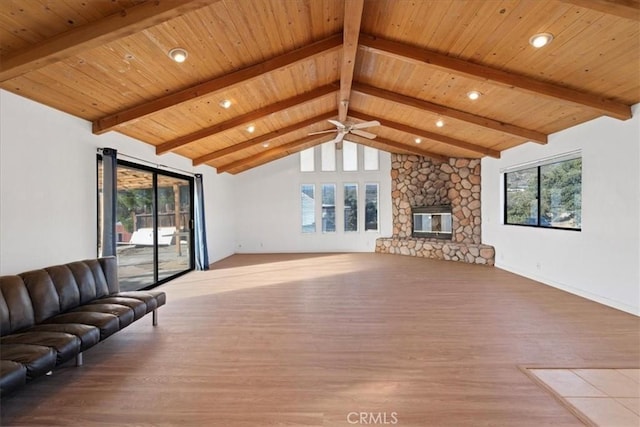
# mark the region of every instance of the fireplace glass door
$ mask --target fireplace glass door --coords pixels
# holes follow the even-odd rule
[[[413,221],[413,237],[422,237],[444,239],[451,239],[452,233],[452,219],[451,212],[447,211],[448,207],[426,207],[422,208],[414,208],[412,217]]]

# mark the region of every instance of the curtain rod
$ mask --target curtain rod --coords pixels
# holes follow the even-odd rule
[[[146,163],[150,165],[154,166],[159,169],[162,168],[179,172],[192,176],[198,175],[196,173],[188,171],[178,168],[161,164],[129,155],[120,152],[120,151],[116,150],[118,157],[122,156],[127,158]],[[103,148],[98,148],[98,152],[102,153]]]

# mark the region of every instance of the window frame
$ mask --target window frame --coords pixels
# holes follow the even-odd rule
[[[343,229],[343,233],[347,234],[350,233],[358,233],[361,231],[360,218],[360,197],[359,182],[343,182],[342,187],[342,211]],[[347,217],[346,213],[347,207],[346,199],[347,195],[347,186],[353,186],[355,189],[355,197],[356,205],[355,203],[356,213],[351,217],[355,217],[356,223],[356,228],[353,230],[347,230]]]
[[[341,160],[342,172],[350,173],[359,172],[360,170],[360,144],[347,140],[343,140],[342,143],[341,156]],[[348,153],[349,151],[353,151],[355,158],[353,159],[354,167],[353,169],[348,169],[346,168]],[[347,147],[353,147],[353,149],[347,149]]]
[[[338,200],[338,187],[336,183],[321,183],[321,201],[320,205],[321,231],[322,234],[336,234],[338,230],[337,224],[338,212],[337,204]],[[334,201],[333,205],[334,215],[334,229],[331,231],[325,230],[325,224],[324,211],[325,207],[324,198],[324,191],[326,186],[330,186],[333,187],[333,197]]]
[[[300,203],[300,207],[299,216],[300,226],[299,230],[302,235],[311,235],[317,233],[317,218],[316,209],[317,205],[316,200],[317,195],[315,183],[301,183],[298,188],[299,189]],[[305,186],[312,188],[313,192],[313,208],[311,211],[313,215],[313,230],[309,229],[308,231],[305,231],[304,226],[304,218],[305,210],[304,212],[303,194],[305,194],[303,190]]]
[[[525,166],[503,171],[503,225],[527,227],[543,229],[560,230],[582,232],[582,220],[579,228],[560,227],[549,225],[541,225],[542,189],[542,178],[541,169],[546,166],[580,159],[581,163],[580,167],[581,169],[580,193],[582,194],[582,155],[569,157],[563,156],[545,161],[536,162],[528,167]],[[537,219],[537,224],[525,224],[513,223],[508,221],[508,174],[527,170],[536,170],[537,187],[536,202]],[[580,216],[582,216],[582,203],[581,201],[580,212]]]
[[[300,173],[307,174],[314,173],[317,171],[316,164],[316,152],[315,147],[310,147],[309,149],[302,150],[298,153],[299,159],[299,164],[298,168]],[[310,158],[311,156],[310,163],[311,169],[307,170],[302,170],[305,163],[304,156],[308,155],[310,152]]]
[[[363,207],[364,216],[363,225],[365,233],[380,233],[380,211],[379,207],[380,203],[380,184],[377,182],[364,182],[364,209]],[[368,229],[367,226],[367,186],[376,186],[376,229]]]

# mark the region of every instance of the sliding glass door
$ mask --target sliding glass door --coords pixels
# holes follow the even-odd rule
[[[165,279],[183,271],[190,269],[192,256],[191,252],[192,232],[191,228],[192,218],[192,203],[191,196],[193,192],[191,183],[188,179],[166,176],[158,176],[158,225],[157,229],[159,242],[158,248],[159,264],[158,275],[159,280]]]
[[[118,271],[121,291],[149,288],[193,269],[193,240],[192,235],[193,213],[193,178],[118,160],[117,175],[116,236],[117,243]],[[99,158],[98,166],[99,200],[102,193],[101,185],[102,163]]]
[[[155,283],[155,267],[154,250],[156,242],[154,228],[154,178],[153,173],[124,166],[119,164],[117,168],[116,232],[118,264],[120,285],[122,290],[142,289]]]

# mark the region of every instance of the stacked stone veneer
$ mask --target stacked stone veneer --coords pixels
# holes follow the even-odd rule
[[[391,162],[393,225],[393,236],[388,238],[378,238],[376,244],[376,252],[440,259],[478,264],[494,265],[495,253],[493,246],[481,244],[481,191],[480,160],[459,158],[443,162],[413,155],[392,154]],[[433,206],[450,205],[452,209],[452,240],[412,237],[412,207]]]

